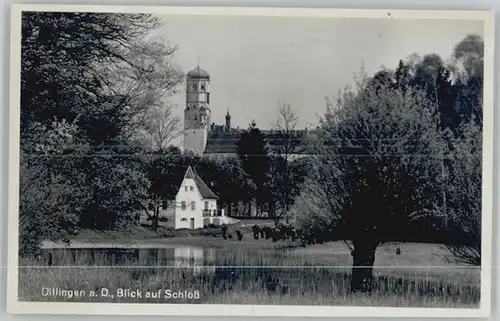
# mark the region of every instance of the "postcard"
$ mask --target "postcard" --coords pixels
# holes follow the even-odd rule
[[[22,314],[94,314],[282,316],[486,317],[490,315],[492,254],[493,94],[494,15],[487,11],[446,11],[307,8],[14,5],[12,9],[9,181],[9,229],[8,312]]]

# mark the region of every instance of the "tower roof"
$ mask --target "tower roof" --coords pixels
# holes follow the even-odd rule
[[[204,70],[198,66],[196,68],[188,72],[187,75],[188,78],[195,78],[206,79],[210,79],[210,75]]]

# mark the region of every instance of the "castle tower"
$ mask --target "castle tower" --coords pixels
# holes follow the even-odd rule
[[[229,111],[228,109],[225,117],[225,131],[228,132],[231,130],[231,116],[229,112]]]
[[[186,88],[186,104],[184,112],[184,136],[183,138],[184,152],[190,152],[196,155],[202,155],[206,147],[208,135],[208,128],[210,125],[210,118],[211,114],[210,105],[210,94],[209,90],[210,76],[206,71],[197,66],[196,68],[187,73]]]

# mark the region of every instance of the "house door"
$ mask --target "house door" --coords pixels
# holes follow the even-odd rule
[[[195,225],[195,219],[194,218],[190,218],[190,228],[192,229],[196,228],[194,227]]]

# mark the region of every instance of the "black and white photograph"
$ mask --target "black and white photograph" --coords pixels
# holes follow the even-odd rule
[[[126,7],[59,5],[15,5],[12,10],[9,191],[9,232],[8,309],[13,313],[318,316],[446,316],[469,317],[490,315],[491,297],[493,134],[493,14],[486,11],[447,11],[214,7]]]

